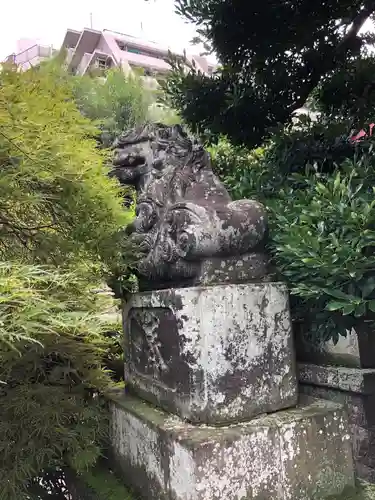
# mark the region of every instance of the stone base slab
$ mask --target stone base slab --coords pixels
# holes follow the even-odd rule
[[[125,378],[131,391],[140,397],[166,410],[194,423],[221,424],[249,420],[257,415],[295,406],[297,399],[297,381],[287,288],[283,283],[264,282],[256,283],[156,290],[134,294],[124,308],[125,354]]]
[[[355,466],[358,477],[375,484],[375,369],[352,368],[333,366],[322,366],[304,363],[299,365],[300,392],[306,395],[330,401],[344,405],[347,409],[349,420],[349,429],[351,435]]]
[[[251,422],[223,427],[194,426],[164,412],[136,398],[118,393],[111,400],[111,438],[113,458],[117,470],[128,484],[145,500],[318,500],[341,493],[345,487],[352,487],[354,483],[352,456],[346,413],[341,405],[316,400],[303,403],[296,408],[257,418]]]

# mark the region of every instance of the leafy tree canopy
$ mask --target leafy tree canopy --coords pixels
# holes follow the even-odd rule
[[[72,77],[74,98],[80,111],[88,118],[96,121],[102,131],[102,140],[105,145],[109,145],[114,136],[125,130],[139,125],[147,120],[149,107],[155,100],[155,92],[144,86],[139,74],[125,75],[121,69],[116,68],[108,71],[105,78],[95,77],[89,75]]]
[[[96,77],[90,74],[82,76],[70,76],[75,101],[82,114],[96,123],[101,131],[100,142],[103,146],[110,146],[115,136],[126,130],[140,125],[148,121],[155,122],[160,122],[168,124],[178,122],[179,118],[174,110],[169,107],[157,102],[161,92],[155,80],[147,83],[141,70],[127,74],[120,68],[112,68],[104,76]]]
[[[323,97],[331,94],[334,86],[336,94],[334,105],[340,107],[343,101],[349,110],[354,96],[365,98],[371,97],[374,78],[373,59],[366,51],[366,44],[372,41],[373,36],[360,32],[366,22],[375,12],[375,2],[368,0],[325,0],[321,2],[313,2],[309,0],[266,0],[259,2],[250,2],[242,0],[175,0],[177,11],[188,20],[196,24],[199,35],[209,43],[221,62],[222,68],[212,77],[200,74],[193,69],[187,74],[183,72],[180,63],[174,62],[174,73],[165,86],[172,103],[195,132],[208,133],[212,138],[225,133],[234,143],[243,143],[251,147],[260,144],[270,129],[279,123],[287,122],[294,111],[304,105],[314,89],[320,86],[323,100],[329,108],[333,104]],[[357,83],[348,93],[348,81],[354,77]],[[348,73],[348,79],[342,77]]]
[[[103,287],[104,276],[107,271],[120,266],[125,270],[132,259],[121,230],[131,217],[130,211],[124,210],[122,192],[116,180],[108,178],[107,151],[98,148],[96,138],[98,131],[93,122],[81,114],[74,102],[74,80],[53,63],[21,73],[13,67],[3,67],[0,73],[0,362],[0,500],[28,500],[27,486],[40,487],[39,477],[51,469],[69,467],[81,471],[94,464],[100,453],[101,440],[106,434],[106,412],[97,396],[111,385],[111,378],[103,366],[116,356],[114,339],[106,333],[117,329],[113,300],[106,295],[93,292]]]
[[[108,261],[116,258],[121,245],[119,229],[129,220],[130,214],[123,210],[121,189],[116,181],[108,177],[106,152],[98,150],[94,137],[98,132],[92,122],[81,115],[73,99],[73,85],[54,65],[19,73],[12,67],[5,67],[0,74],[0,254],[2,260],[16,259],[36,263],[62,265],[83,257],[96,261]]]

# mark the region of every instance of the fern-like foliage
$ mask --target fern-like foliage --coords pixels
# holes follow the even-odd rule
[[[105,409],[100,396],[113,383],[104,361],[113,357],[113,339],[104,333],[117,330],[118,325],[112,325],[113,300],[108,295],[94,293],[94,289],[101,289],[106,276],[114,268],[120,275],[134,259],[122,231],[132,214],[124,209],[121,189],[115,180],[108,177],[107,152],[98,149],[96,139],[98,130],[89,119],[83,117],[74,102],[72,81],[57,67],[43,64],[40,68],[18,73],[14,67],[4,67],[0,73],[0,500],[26,500],[28,487],[47,471],[67,467],[80,472],[94,464],[100,453],[101,441],[107,430]]]
[[[95,262],[108,262],[118,257],[118,250],[125,251],[119,229],[129,222],[131,214],[122,208],[122,189],[115,180],[108,177],[108,152],[98,149],[95,137],[99,132],[90,120],[82,116],[74,101],[74,84],[55,64],[19,73],[12,66],[3,68],[0,75],[0,256],[2,260],[21,258],[28,261],[64,265],[68,262],[88,258]]]
[[[86,279],[79,274],[59,272],[37,267],[8,263],[0,263],[0,316],[1,326],[0,349],[0,498],[4,500],[19,499],[29,479],[40,474],[46,469],[68,464],[77,471],[82,471],[94,463],[100,452],[100,442],[106,431],[106,413],[98,396],[111,385],[111,378],[102,368],[101,361],[109,345],[103,333],[117,325],[109,325],[102,314],[113,305],[110,299],[93,293]]]

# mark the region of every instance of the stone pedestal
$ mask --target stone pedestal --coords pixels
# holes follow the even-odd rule
[[[349,428],[351,436],[356,470],[359,477],[375,484],[375,369],[367,369],[339,366],[327,366],[305,363],[299,365],[300,393],[342,404],[347,408],[349,419]]]
[[[283,284],[264,282],[251,284],[221,285],[152,291],[135,294],[123,310],[125,338],[126,367],[125,372],[128,390],[113,395],[110,402],[113,464],[129,484],[146,500],[318,500],[340,493],[354,482],[350,437],[346,416],[342,406],[324,401],[301,402],[297,407],[297,384],[287,290]]]
[[[250,200],[234,200],[212,172],[209,155],[199,143],[189,137],[181,128],[149,125],[121,136],[114,142],[115,154],[112,173],[124,184],[134,186],[137,193],[136,218],[126,230],[141,251],[137,271],[141,293],[135,294],[123,310],[126,360],[125,379],[129,392],[111,402],[112,445],[115,462],[124,474],[124,481],[129,482],[146,500],[317,500],[340,492],[354,482],[350,444],[344,412],[340,406],[324,402],[286,410],[297,405],[297,382],[287,290],[283,284],[268,282],[268,257],[265,251],[268,233],[267,211],[261,204]]]
[[[297,401],[297,386],[287,290],[283,283],[263,283],[225,285],[159,290],[135,294],[124,310],[125,351],[126,359],[125,379],[131,391],[146,400],[189,421],[220,424],[248,420],[260,414],[272,412],[295,405]]]
[[[354,486],[354,480],[350,441],[345,414],[342,406],[327,402],[302,403],[296,408],[257,418],[247,423],[218,427],[190,424],[134,397],[122,393],[111,400],[111,422],[113,457],[118,471],[127,479],[142,498],[152,500],[316,500],[341,493],[345,487]]]

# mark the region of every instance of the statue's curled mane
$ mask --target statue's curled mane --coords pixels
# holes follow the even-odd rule
[[[118,136],[113,146],[115,151],[112,175],[117,176],[121,183],[134,186],[137,192],[136,218],[129,229],[144,255],[138,266],[138,274],[144,288],[169,286],[176,283],[180,286],[223,280],[223,275],[234,274],[237,281],[255,275],[264,275],[266,260],[261,246],[267,231],[266,212],[259,203],[248,200],[232,201],[228,192],[212,172],[210,155],[198,141],[187,133],[180,125],[147,124]],[[251,264],[247,272],[233,270],[233,256]]]

